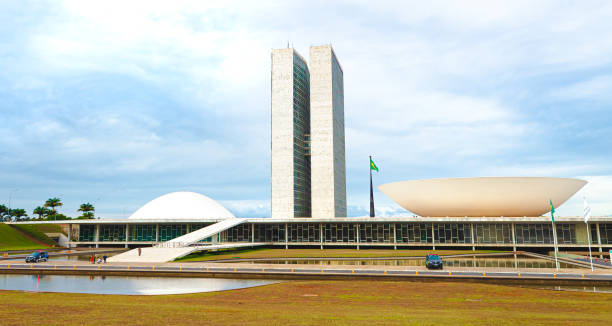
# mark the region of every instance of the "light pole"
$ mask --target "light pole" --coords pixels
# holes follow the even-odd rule
[[[10,222],[12,219],[11,208],[11,204],[12,194],[18,191],[20,189],[15,189],[11,191],[9,195],[8,206],[8,216]]]

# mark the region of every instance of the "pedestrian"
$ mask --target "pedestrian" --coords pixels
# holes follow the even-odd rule
[[[92,254],[90,258],[90,261],[93,265],[94,263],[94,255]]]
[[[138,248],[138,256],[141,256],[142,249],[140,248]]]
[[[106,263],[107,257],[105,254],[103,257],[103,262]]]
[[[97,264],[101,264],[102,260],[99,256],[97,259]]]

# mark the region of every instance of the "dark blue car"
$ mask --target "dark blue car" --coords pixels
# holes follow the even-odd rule
[[[443,268],[443,264],[442,260],[438,255],[434,254],[428,254],[425,259],[425,264],[428,269],[441,269]]]
[[[47,261],[49,256],[47,252],[45,251],[37,251],[25,257],[25,262],[28,263],[32,263],[45,262]]]

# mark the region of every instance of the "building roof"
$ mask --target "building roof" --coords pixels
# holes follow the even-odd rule
[[[556,209],[565,202],[586,184],[585,180],[562,178],[530,177],[483,177],[479,178],[459,178],[416,180],[390,183],[379,186],[380,190],[405,209],[421,216],[468,216],[472,217],[493,216],[540,216],[550,211],[550,200]]]
[[[204,195],[197,193],[184,191],[182,192],[175,192],[166,194],[154,199],[143,206],[130,216],[129,219],[146,220],[164,220],[223,219],[236,217],[216,201]]]

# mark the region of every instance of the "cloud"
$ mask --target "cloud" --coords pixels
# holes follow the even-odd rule
[[[382,170],[376,177],[377,183],[419,178],[490,175],[597,176],[591,184],[607,185],[612,135],[609,89],[612,64],[612,5],[605,2],[573,3],[519,1],[421,2],[388,1],[312,2],[241,1],[223,2],[108,1],[104,2],[60,1],[0,4],[0,116],[0,194],[20,187],[17,203],[29,207],[54,194],[65,194],[66,211],[72,211],[80,202],[102,197],[97,205],[104,216],[124,216],[156,196],[175,190],[200,191],[227,204],[237,215],[258,216],[269,214],[270,100],[270,50],[292,44],[307,58],[309,45],[332,43],[344,70],[348,210],[359,216],[367,205],[368,174],[364,162],[371,153]],[[377,191],[378,214],[403,214],[401,208]],[[567,215],[582,211],[568,202]],[[607,210],[604,197],[593,202]]]

